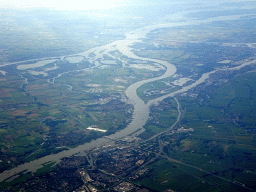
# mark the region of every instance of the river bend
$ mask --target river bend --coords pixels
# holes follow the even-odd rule
[[[139,57],[132,52],[131,46],[136,43],[141,41],[141,39],[146,37],[146,35],[153,30],[160,28],[173,27],[188,25],[196,25],[202,23],[210,22],[215,20],[231,20],[224,17],[218,17],[218,18],[201,21],[197,21],[180,23],[173,23],[156,25],[144,27],[127,34],[125,39],[116,41],[107,45],[94,48],[79,54],[76,54],[88,58],[90,53],[94,53],[96,56],[91,62],[95,61],[100,58],[103,58],[103,54],[107,54],[111,51],[120,51],[124,55],[130,58],[139,60],[150,61],[164,65],[166,69],[165,73],[161,76],[137,82],[128,87],[125,93],[130,102],[134,105],[134,110],[132,118],[132,121],[128,124],[126,128],[110,136],[110,137],[114,139],[118,139],[124,137],[133,133],[139,130],[143,131],[143,127],[148,119],[150,110],[149,111],[150,105],[155,104],[159,102],[168,97],[172,97],[176,94],[180,93],[185,92],[203,82],[212,74],[218,70],[216,70],[203,74],[202,77],[192,84],[182,88],[179,90],[169,94],[159,97],[155,99],[151,100],[146,104],[139,98],[136,92],[137,89],[144,84],[169,77],[175,74],[177,69],[174,65],[162,60]],[[15,175],[23,171],[31,172],[35,172],[37,169],[41,168],[43,164],[50,162],[59,162],[61,158],[69,156],[104,145],[113,141],[109,139],[104,137],[103,137],[84,144],[72,149],[55,154],[49,155],[41,158],[18,166],[0,173],[0,182],[5,180],[11,177],[15,177]],[[256,62],[256,60],[252,61],[254,62],[249,62],[240,66],[233,68],[235,69],[239,69],[242,67]],[[64,59],[65,55],[61,58]],[[17,64],[16,62],[11,64]],[[10,63],[5,65],[11,65]],[[68,88],[72,89],[71,87]]]

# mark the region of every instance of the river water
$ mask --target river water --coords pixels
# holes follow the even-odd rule
[[[103,54],[107,54],[111,51],[120,51],[124,55],[130,58],[158,63],[166,67],[165,73],[161,76],[150,79],[140,81],[135,83],[128,87],[125,93],[130,102],[134,105],[134,111],[132,117],[132,121],[128,124],[126,128],[114,134],[109,136],[110,138],[117,139],[124,137],[133,133],[140,130],[140,133],[143,132],[143,127],[148,119],[150,111],[150,105],[155,104],[159,102],[168,97],[171,97],[179,93],[185,92],[203,82],[212,74],[216,72],[217,70],[203,74],[201,78],[192,84],[172,93],[159,97],[155,99],[151,100],[146,104],[139,98],[136,92],[137,89],[144,84],[169,77],[175,74],[177,69],[174,65],[162,60],[139,57],[132,52],[131,46],[136,43],[140,42],[142,38],[145,38],[147,34],[153,30],[160,28],[173,27],[196,24],[213,21],[213,19],[209,19],[211,20],[189,22],[183,23],[172,23],[149,26],[138,29],[126,35],[126,39],[116,41],[107,45],[94,48],[82,53],[78,54],[79,55],[88,58],[90,53],[94,53],[96,55],[92,61],[103,58]],[[44,164],[48,162],[59,162],[61,158],[69,156],[88,150],[113,142],[112,140],[107,138],[103,137],[84,144],[72,149],[55,154],[49,155],[33,161],[23,164],[11,169],[4,172],[0,174],[0,182],[14,176],[18,173],[23,171],[34,172]],[[224,18],[215,19],[216,20],[228,20]],[[73,87],[68,87],[71,89]]]

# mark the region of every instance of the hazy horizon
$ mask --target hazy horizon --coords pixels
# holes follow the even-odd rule
[[[232,3],[249,2],[254,0],[227,0],[219,1],[221,0],[209,1],[200,1],[196,0],[192,1],[171,1],[161,0],[157,1],[151,0],[142,0],[138,1],[130,0],[111,0],[107,1],[101,0],[96,0],[89,2],[87,2],[79,0],[70,1],[66,2],[60,1],[52,1],[48,0],[44,1],[40,0],[25,0],[21,1],[15,0],[5,0],[0,2],[0,9],[4,8],[5,9],[25,9],[44,8],[48,8],[58,10],[105,10],[112,9],[123,6],[130,6],[143,5],[145,6],[159,4],[171,4],[175,3],[182,4],[195,4],[193,3],[200,4],[211,5],[215,4],[216,5],[224,3]]]

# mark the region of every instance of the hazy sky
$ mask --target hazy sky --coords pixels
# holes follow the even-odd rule
[[[143,5],[169,3],[204,3],[208,4],[210,1],[210,4],[217,4],[225,2],[233,2],[256,1],[254,0],[201,0],[0,0],[0,8],[24,9],[29,8],[47,7],[50,8],[62,10],[81,10],[104,9],[109,9],[117,7],[124,5],[133,4],[139,5],[141,4]]]
[[[29,8],[46,7],[55,9],[68,10],[81,10],[102,9],[109,9],[120,6],[125,5],[128,0],[0,0],[0,8],[24,9]]]

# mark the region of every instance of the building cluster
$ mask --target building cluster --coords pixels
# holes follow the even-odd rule
[[[90,151],[87,151],[85,156],[79,156],[79,154],[70,157],[66,157],[61,160],[56,169],[29,179],[24,184],[20,184],[18,187],[24,191],[46,191],[57,190],[57,191],[94,192],[101,191],[107,189],[118,192],[139,191],[149,191],[143,186],[141,186],[134,183],[150,171],[144,164],[149,161],[155,153],[152,145],[139,145],[137,144],[140,139],[136,137],[127,137],[108,145],[97,148]],[[153,149],[151,150],[145,150],[145,146],[148,149]]]
[[[104,170],[109,173],[120,176],[124,176],[128,175],[131,171],[142,164],[146,160],[148,156],[148,152],[141,151],[139,147],[135,148],[131,147],[127,146],[129,147],[120,147],[110,151],[102,152],[97,158],[96,164],[97,168]]]
[[[94,150],[90,152],[90,156],[92,163],[84,168],[80,173],[83,180],[88,189],[92,191],[99,191],[103,189],[111,188],[111,190],[120,192],[131,191],[139,191],[145,188],[132,183],[126,181],[130,179],[134,181],[149,172],[148,168],[143,167],[144,163],[148,160],[151,153],[142,149],[144,148],[135,144],[141,139],[134,137],[127,137],[118,142],[115,142],[115,144],[102,147]]]

